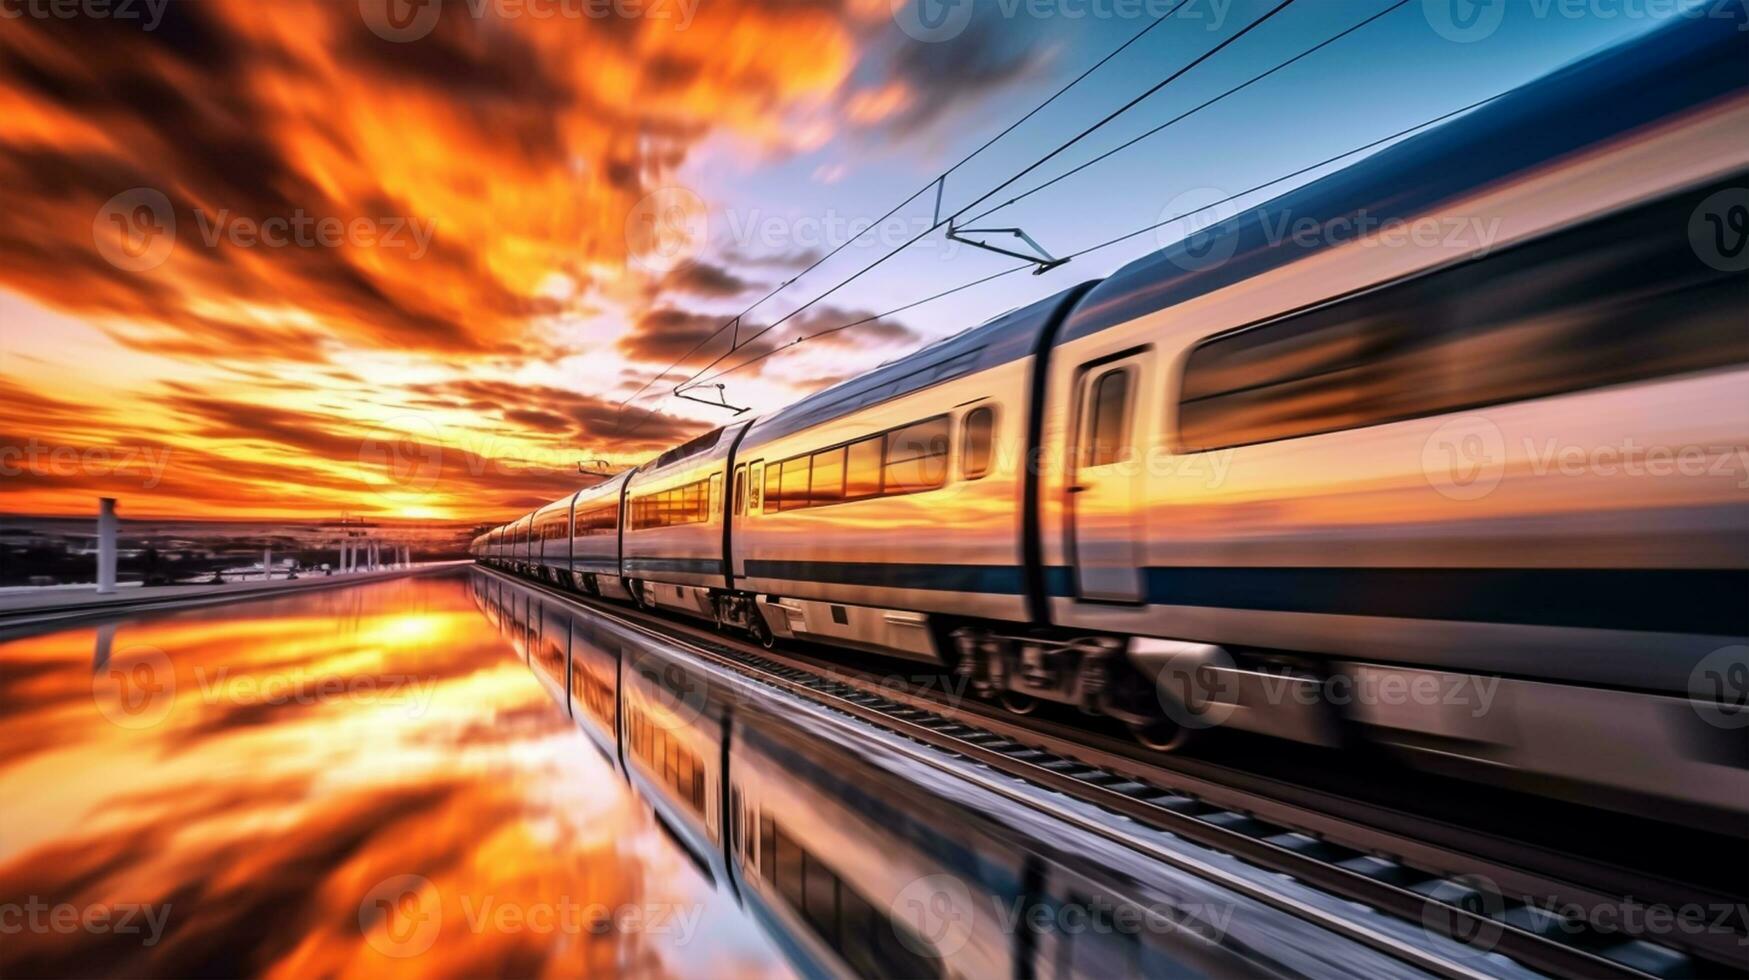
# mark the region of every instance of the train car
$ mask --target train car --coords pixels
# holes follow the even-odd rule
[[[973,780],[917,778],[917,762],[874,742],[860,726],[750,683],[729,725],[728,861],[742,902],[805,975],[875,978],[1035,977],[1056,980],[1123,977],[1349,975],[1408,975],[1413,972],[1374,951],[1346,948],[1306,921],[1243,902],[1236,895],[1177,869],[1137,870],[1121,845],[1067,826],[1054,827]]]
[[[585,611],[572,616],[570,624],[571,640],[570,696],[572,717],[599,751],[618,769],[624,769],[620,755],[619,692],[622,651],[628,648],[624,628],[610,620]]]
[[[786,410],[693,439],[625,478],[620,572],[637,600],[748,628],[765,644],[783,635],[955,664],[979,691],[1024,712],[1044,698],[1120,719],[1160,750],[1214,724],[1332,746],[1357,735],[1394,746],[1424,763],[1549,785],[1549,777],[1735,811],[1749,790],[1730,726],[1708,723],[1706,700],[1726,711],[1745,696],[1725,668],[1749,640],[1749,521],[1743,461],[1749,456],[1749,334],[1742,320],[1749,167],[1749,33],[1736,15],[1676,19],[1116,271],[804,399]],[[1446,692],[1431,703],[1379,696],[1386,689]]]
[[[642,796],[650,801],[663,824],[718,888],[726,886],[728,871],[724,861],[725,728],[734,696],[686,653],[632,638],[623,648],[618,688],[620,696],[621,754],[629,779]]]
[[[759,605],[771,632],[922,659],[941,660],[949,622],[983,619],[1024,622],[1032,616],[1024,592],[1027,513],[1026,434],[1037,421],[1033,406],[1034,358],[1051,325],[1061,318],[1079,290],[1072,290],[1008,314],[753,422],[736,451],[730,537],[734,587],[765,597]]]
[[[531,521],[530,560],[535,576],[555,584],[569,583],[571,570],[571,511],[574,494],[541,506],[534,514]]]
[[[747,423],[737,423],[702,435],[664,453],[629,476],[624,495],[621,567],[630,592],[641,605],[670,609],[713,620],[719,618],[718,595],[728,587],[725,565],[725,487],[731,453],[746,429]]]
[[[622,498],[633,473],[629,470],[580,492],[575,497],[570,545],[572,568],[569,586],[579,591],[615,599],[629,600],[633,597],[620,573],[620,530]]]
[[[539,624],[536,610],[539,602],[529,593],[521,589],[509,589],[504,597],[503,613],[500,626],[501,634],[510,645],[515,654],[526,663],[530,662],[532,638],[538,635]]]
[[[931,978],[1025,976],[1015,962],[1013,937],[976,906],[1001,909],[1023,899],[1019,856],[968,838],[964,823],[903,783],[880,778],[881,774],[808,733],[805,721],[783,717],[781,704],[759,705],[736,714],[730,740],[731,862],[744,903],[805,973],[828,976]],[[952,933],[904,918],[912,901],[933,904],[973,895],[949,910],[940,919],[953,922]],[[929,887],[937,881],[959,885],[953,890]]]
[[[529,662],[531,670],[555,701],[569,714],[573,711],[568,694],[570,686],[571,666],[572,614],[563,604],[550,600],[537,600],[531,622],[535,627],[529,642]]]
[[[1733,21],[1701,18],[1588,59],[1477,111],[1122,269],[1092,290],[1069,317],[1051,348],[1042,448],[1049,460],[1039,503],[1051,622],[1076,630],[1133,635],[1130,658],[1173,692],[1195,682],[1223,724],[1311,741],[1330,740],[1328,677],[1364,692],[1384,680],[1478,693],[1507,675],[1501,710],[1355,700],[1348,717],[1433,758],[1604,783],[1717,805],[1749,793],[1745,770],[1722,764],[1729,735],[1683,703],[1701,660],[1749,635],[1749,519],[1741,464],[1749,445],[1749,333],[1743,320],[1746,279],[1708,237],[1749,186],[1749,41]],[[1274,230],[1305,218],[1318,232],[1281,238]],[[1340,235],[1360,215],[1378,230]]]
[[[476,575],[482,586],[483,610],[486,620],[493,630],[502,633],[502,608],[504,588],[498,579],[483,575]]]
[[[522,574],[533,575],[535,570],[534,561],[533,512],[518,519],[515,524],[513,551],[513,567]]]

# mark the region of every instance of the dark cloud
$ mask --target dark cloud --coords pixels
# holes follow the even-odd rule
[[[738,331],[734,328],[722,329],[730,318],[717,314],[705,314],[672,307],[661,307],[644,312],[636,321],[632,330],[620,338],[616,346],[626,356],[635,360],[696,369],[705,367],[726,357],[735,361],[769,351],[773,344],[765,337],[750,343],[746,339],[762,329],[758,323],[743,323]]]
[[[534,357],[527,335],[541,317],[567,311],[541,288],[550,274],[622,264],[628,253],[627,216],[714,127],[777,135],[783,107],[831,92],[847,73],[851,47],[844,14],[827,3],[800,8],[775,0],[700,9],[685,33],[647,19],[495,20],[450,3],[429,36],[402,45],[374,35],[358,4],[325,0],[205,0],[165,5],[163,23],[150,32],[120,19],[12,17],[0,35],[0,189],[0,284],[62,310],[114,319],[113,337],[144,350],[183,357],[323,360],[337,344],[476,356]],[[365,222],[369,239],[322,240],[310,231],[279,247],[241,241],[230,232],[274,221],[348,229]],[[740,281],[722,269],[684,272],[675,288],[726,296]],[[105,248],[174,241],[150,269],[111,263]],[[162,208],[104,210],[122,193],[148,189]]]
[[[899,82],[909,96],[901,107],[875,122],[876,127],[890,136],[913,136],[975,106],[986,104],[993,93],[1040,75],[1049,60],[1044,40],[1029,31],[1014,30],[1014,21],[996,15],[993,7],[980,16],[975,16],[962,33],[948,41],[933,43],[910,41],[897,48],[888,67],[890,79]]]
[[[700,261],[690,261],[675,267],[660,281],[660,288],[699,296],[723,298],[736,296],[753,288],[753,283],[736,275],[723,267]]]

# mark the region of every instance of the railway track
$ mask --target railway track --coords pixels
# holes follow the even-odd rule
[[[614,604],[486,568],[484,573],[589,609],[731,670],[1049,790],[1096,806],[1280,874],[1539,971],[1582,977],[1749,976],[1749,939],[1743,936],[1740,899],[1504,837],[1486,835],[1410,813],[1190,758],[1142,759],[1127,743],[1048,719],[1018,718],[976,700],[958,698],[936,686],[896,680],[807,652],[766,650],[706,627]],[[1455,963],[1416,954],[1389,936],[1357,934],[1354,924],[1331,919],[1330,927],[1444,975],[1488,975],[1483,962]],[[1631,923],[1676,923],[1682,907],[1729,911],[1733,929],[1705,915],[1705,928],[1676,937],[1648,935]]]

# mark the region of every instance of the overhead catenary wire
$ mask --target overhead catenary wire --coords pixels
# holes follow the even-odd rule
[[[751,343],[829,297],[887,261],[928,235],[945,226],[951,226],[959,217],[1087,137],[1273,18],[1297,0],[1282,0],[1265,13],[1172,73],[997,185],[945,218],[938,217],[934,224],[772,323],[755,332],[745,343]],[[717,356],[674,387],[678,391],[697,383],[699,378],[733,353],[729,351]]]
[[[1279,72],[1367,26],[1407,4],[1411,0],[1398,1],[1312,47],[1136,136],[1016,196],[983,211],[967,220],[968,224],[980,221],[992,214],[1042,191],[1123,151],[1205,109]]]
[[[876,228],[926,192],[944,183],[948,177],[1039,113],[1099,69],[1146,36],[1191,1],[1180,0],[1177,4],[1138,31],[1041,102],[895,205],[868,227]],[[798,272],[779,283],[736,315],[727,320],[703,338],[673,364],[649,379],[620,404],[621,412],[659,380],[663,379],[706,345],[783,290],[825,263],[863,236],[856,235],[839,244]]]
[[[1509,89],[1398,131],[1196,208],[1070,253],[1066,258],[1076,258],[1111,247],[1164,226],[1328,166],[1341,160],[1387,144],[1481,107],[1511,94],[1516,89]],[[846,330],[905,311],[946,296],[1031,268],[1031,264],[1023,264],[981,278],[883,312],[838,325],[798,338],[783,346],[766,350],[707,378],[699,384],[709,384],[777,354],[786,352],[807,341]]]

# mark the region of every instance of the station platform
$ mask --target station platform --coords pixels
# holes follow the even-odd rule
[[[404,576],[439,572],[473,564],[469,559],[418,563],[373,571],[309,575],[301,578],[246,581],[228,583],[122,587],[112,594],[98,595],[95,585],[80,587],[53,587],[0,593],[0,632],[118,613],[204,604],[314,589],[363,584]]]

